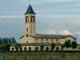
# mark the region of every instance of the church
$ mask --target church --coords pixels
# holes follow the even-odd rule
[[[51,50],[51,43],[55,43],[56,47],[55,45],[55,51],[56,49],[61,50],[61,45],[65,43],[65,41],[70,40],[71,42],[76,40],[76,38],[71,35],[55,35],[41,34],[36,34],[36,14],[33,9],[31,5],[29,5],[27,10],[24,15],[25,19],[24,28],[24,33],[20,38],[20,42],[22,50],[23,51],[30,51],[28,50],[35,51],[37,49],[39,52],[41,50],[40,46],[43,45],[44,45],[44,52],[46,49]],[[16,51],[15,46],[17,44],[12,44],[11,48],[10,46],[10,50],[11,52],[13,48],[15,52]],[[19,50],[20,52],[20,49]]]

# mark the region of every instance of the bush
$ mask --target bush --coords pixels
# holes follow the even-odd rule
[[[51,49],[52,51],[55,47],[55,43],[51,43]]]
[[[66,48],[72,47],[71,46],[71,41],[69,40],[65,42],[64,45]]]
[[[7,45],[0,46],[0,51],[9,51],[11,45],[9,44],[5,44]]]
[[[42,45],[40,46],[41,50],[42,52],[44,48],[44,45]]]
[[[21,45],[20,44],[16,44],[15,47],[17,51],[20,47],[21,50]]]
[[[73,49],[77,48],[78,45],[77,42],[73,41],[72,43],[72,47]]]

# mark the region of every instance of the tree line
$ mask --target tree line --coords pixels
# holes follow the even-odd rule
[[[13,37],[9,38],[0,38],[0,44],[7,44],[12,43],[16,43],[16,39]]]
[[[17,43],[15,38],[13,37],[9,37],[11,38],[0,38],[0,51],[9,51],[10,49],[11,44],[13,43]]]

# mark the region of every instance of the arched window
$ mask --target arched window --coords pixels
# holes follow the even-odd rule
[[[25,16],[25,21],[27,24],[29,20],[28,16]]]
[[[29,47],[29,51],[31,51],[31,47]]]
[[[26,37],[28,37],[28,34],[26,34]]]
[[[46,51],[49,51],[49,47],[46,47]]]
[[[59,51],[59,47],[56,47],[56,51]]]
[[[34,17],[32,15],[31,20],[32,24],[34,21]]]
[[[24,47],[24,51],[27,51],[27,47]]]
[[[22,51],[22,48],[20,48],[20,51]]]
[[[14,51],[14,48],[12,48],[12,51]]]
[[[38,51],[39,50],[37,46],[35,49],[35,51]]]
[[[26,28],[27,33],[28,32],[28,28]]]

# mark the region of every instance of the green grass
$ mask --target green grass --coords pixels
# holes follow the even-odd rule
[[[0,53],[0,60],[79,60],[80,58],[80,53]]]

